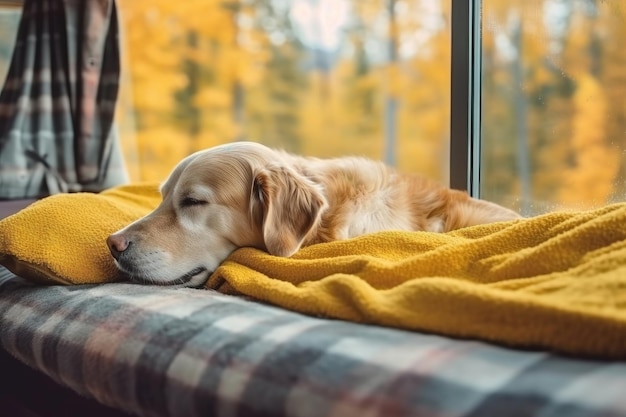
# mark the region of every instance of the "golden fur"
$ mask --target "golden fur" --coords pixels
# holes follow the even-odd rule
[[[108,237],[107,242],[119,268],[137,282],[165,285],[197,286],[203,284],[214,269],[237,247],[256,247],[274,255],[288,257],[304,246],[385,230],[416,230],[443,232],[473,225],[519,218],[518,214],[496,204],[472,198],[463,192],[450,189],[416,174],[403,174],[379,162],[357,157],[321,159],[298,156],[250,142],[235,142],[195,153],[179,163],[161,188],[163,201],[153,212]]]

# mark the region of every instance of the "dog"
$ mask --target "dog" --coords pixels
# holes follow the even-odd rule
[[[359,157],[324,159],[300,156],[252,142],[234,142],[194,153],[181,161],[161,186],[162,202],[154,211],[107,237],[107,244],[118,268],[133,282],[156,285],[199,287],[207,281],[210,275],[229,254],[240,247],[255,247],[276,256],[289,257],[304,246],[354,237],[379,231],[391,230],[445,232],[465,227],[521,218],[516,212],[496,204],[470,197],[467,193],[448,188],[418,174],[404,174],[380,162]]]

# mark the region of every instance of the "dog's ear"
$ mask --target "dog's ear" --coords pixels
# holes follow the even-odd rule
[[[322,211],[326,208],[326,201],[319,187],[314,183],[294,170],[287,167],[267,167],[257,172],[254,179],[253,190],[253,199],[255,204],[259,204],[262,209],[261,229],[265,246],[268,252],[273,255],[288,257],[297,251],[310,231],[319,224]]]

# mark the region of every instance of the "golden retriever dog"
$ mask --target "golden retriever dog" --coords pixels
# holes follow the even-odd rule
[[[384,230],[443,232],[474,225],[520,218],[517,213],[493,203],[472,198],[464,192],[450,189],[417,174],[403,174],[380,162],[358,157],[323,159],[298,156],[251,142],[235,142],[194,153],[180,162],[161,187],[163,201],[154,211],[108,237],[107,243],[119,269],[134,283],[199,287],[229,254],[239,247],[255,247],[276,256],[289,257],[304,246],[352,237]]]

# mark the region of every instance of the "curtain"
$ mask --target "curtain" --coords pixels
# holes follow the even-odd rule
[[[115,0],[25,0],[15,47],[5,84],[0,94],[0,199],[36,198],[60,192],[97,191],[128,181],[113,120],[119,84],[120,63],[117,13]]]

